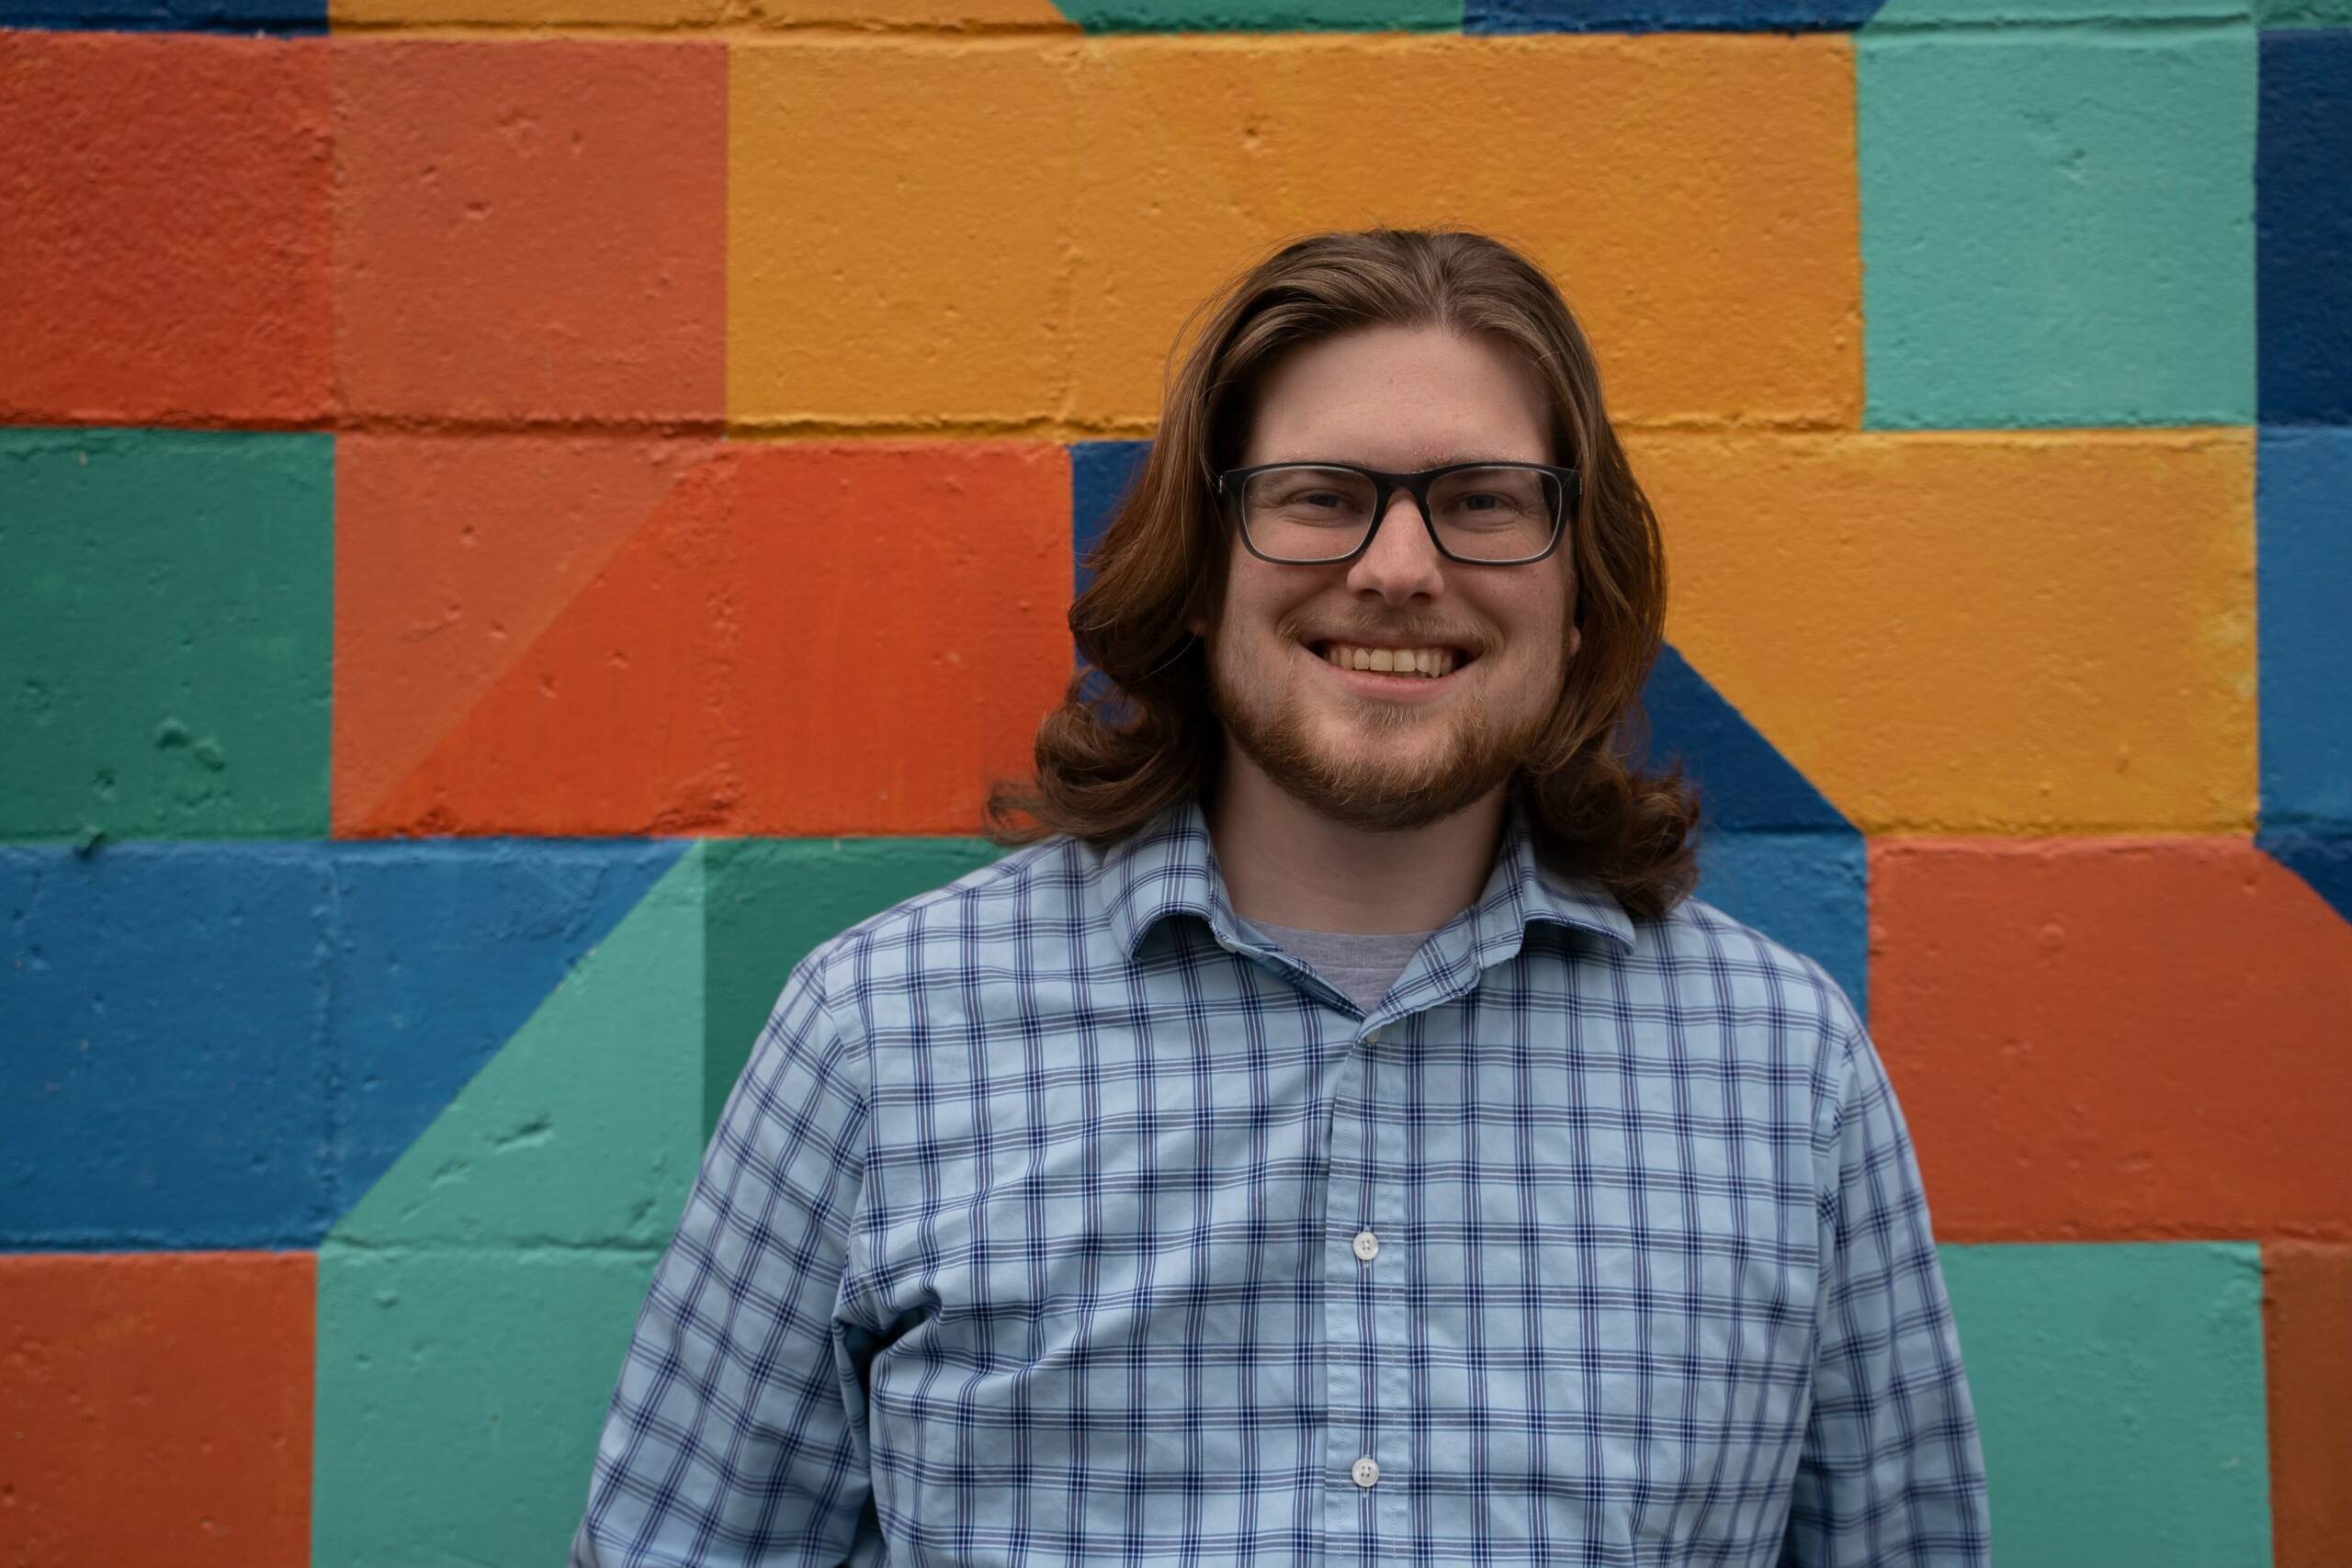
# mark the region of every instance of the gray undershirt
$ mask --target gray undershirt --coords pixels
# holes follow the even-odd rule
[[[1369,1015],[1431,932],[1368,934],[1314,931],[1258,921],[1244,925],[1297,960],[1350,998]]]

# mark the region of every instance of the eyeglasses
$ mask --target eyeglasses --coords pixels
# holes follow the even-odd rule
[[[1442,556],[1472,564],[1525,564],[1543,559],[1553,551],[1580,492],[1580,475],[1575,469],[1539,464],[1500,461],[1453,464],[1412,473],[1393,473],[1341,463],[1284,463],[1231,469],[1216,477],[1216,492],[1238,523],[1245,546],[1258,558],[1279,564],[1332,564],[1352,560],[1368,547],[1398,490],[1410,492]]]

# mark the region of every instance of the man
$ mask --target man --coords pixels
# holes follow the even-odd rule
[[[728,1106],[636,1331],[598,1457],[574,1564],[1025,1563],[1978,1564],[1989,1560],[1985,1486],[1973,1408],[1906,1127],[1863,1023],[1821,967],[1690,896],[1696,805],[1680,779],[1643,776],[1616,741],[1660,644],[1666,594],[1657,526],[1611,428],[1589,347],[1551,283],[1516,254],[1478,235],[1376,231],[1293,244],[1229,287],[1175,379],[1147,468],[1110,528],[1071,626],[1111,694],[1080,683],[1038,733],[1038,779],[997,803],[1025,849],[842,933],[797,967]]]

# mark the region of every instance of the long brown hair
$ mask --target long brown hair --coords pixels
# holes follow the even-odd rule
[[[1219,290],[1194,313],[1198,336],[1172,378],[1148,460],[1089,560],[1095,576],[1069,615],[1080,653],[1099,675],[1082,671],[1036,732],[1035,780],[997,784],[987,806],[990,829],[1001,843],[1024,843],[1058,832],[1107,847],[1214,783],[1225,746],[1211,708],[1206,651],[1189,624],[1217,621],[1230,558],[1230,525],[1213,496],[1214,475],[1238,463],[1257,377],[1282,353],[1358,327],[1436,325],[1494,337],[1523,355],[1551,391],[1555,447],[1584,479],[1566,542],[1577,580],[1575,622],[1584,636],[1550,719],[1516,775],[1513,787],[1545,865],[1596,878],[1636,916],[1661,917],[1694,889],[1698,801],[1679,763],[1666,775],[1644,774],[1631,759],[1646,734],[1639,694],[1661,648],[1668,586],[1660,529],[1605,412],[1598,367],[1585,336],[1552,280],[1512,248],[1467,231],[1376,230],[1315,235],[1283,246]]]

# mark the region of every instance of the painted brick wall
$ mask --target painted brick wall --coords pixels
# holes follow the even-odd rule
[[[846,923],[988,860],[976,807],[1067,678],[1072,575],[1151,432],[1163,354],[1186,306],[1261,244],[1306,228],[1453,220],[1499,231],[1556,271],[1587,320],[1668,536],[1675,598],[1650,705],[1660,747],[1691,759],[1712,807],[1700,895],[1823,960],[1866,1010],[1914,1125],[1984,1427],[1998,1558],[2008,1568],[2341,1568],[2352,1549],[2352,0],[0,0],[0,1568],[343,1568],[560,1562],[633,1315],[718,1111],[795,959]]]

